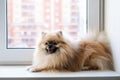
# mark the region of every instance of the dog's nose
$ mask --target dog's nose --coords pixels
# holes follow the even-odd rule
[[[48,48],[51,49],[54,47],[51,45],[49,45]]]
[[[50,45],[48,48],[52,50],[56,49],[55,48],[54,46]]]
[[[50,45],[47,47],[51,48],[53,46]]]

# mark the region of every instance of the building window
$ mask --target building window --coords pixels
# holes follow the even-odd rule
[[[79,35],[81,26],[82,27],[86,27],[86,0],[7,0],[7,23],[8,21],[7,29],[8,33],[7,40],[7,48],[34,48],[36,39],[42,31],[50,31],[61,30],[66,32],[71,36],[76,39]]]

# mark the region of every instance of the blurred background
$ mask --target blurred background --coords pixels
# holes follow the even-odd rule
[[[51,31],[60,30],[64,31],[69,34],[72,38],[77,39],[81,32],[85,30],[83,28],[87,27],[86,26],[86,0],[7,0],[7,32],[8,30],[7,37],[7,47],[10,48],[34,48],[35,46],[36,39],[38,38],[42,31]]]

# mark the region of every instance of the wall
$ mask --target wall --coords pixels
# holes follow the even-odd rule
[[[115,65],[116,71],[120,73],[120,0],[105,0],[105,24],[106,30],[108,34],[109,39],[110,39],[112,51],[113,51],[113,55],[115,62],[114,61]]]

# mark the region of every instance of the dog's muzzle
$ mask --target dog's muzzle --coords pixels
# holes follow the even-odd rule
[[[55,53],[58,48],[55,46],[49,45],[46,49],[46,51],[50,54]]]

